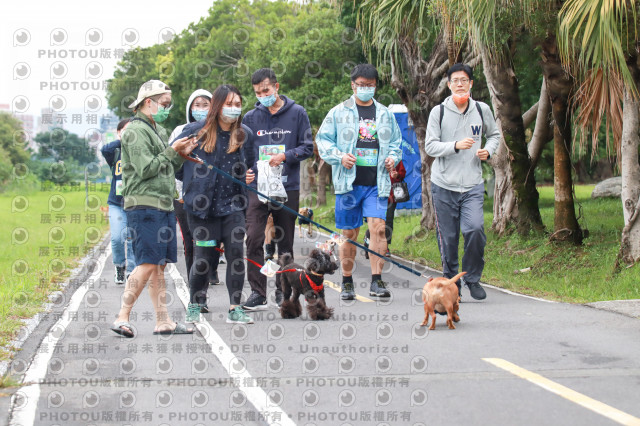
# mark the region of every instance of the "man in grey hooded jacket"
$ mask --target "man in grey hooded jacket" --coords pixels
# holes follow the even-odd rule
[[[484,184],[482,176],[482,161],[487,161],[499,146],[500,135],[490,107],[483,103],[471,99],[470,92],[473,85],[473,70],[467,65],[458,63],[453,65],[447,72],[449,88],[452,94],[441,104],[431,110],[428,123],[425,147],[426,154],[436,158],[431,168],[432,196],[436,217],[437,239],[441,255],[444,277],[451,278],[458,273],[458,248],[460,231],[463,235],[464,243],[463,270],[467,272],[463,279],[474,299],[481,300],[486,298],[486,293],[479,283],[484,266],[484,248],[486,244],[483,213],[484,191]],[[486,138],[485,147],[481,146],[483,133]],[[462,285],[458,282],[459,293]]]

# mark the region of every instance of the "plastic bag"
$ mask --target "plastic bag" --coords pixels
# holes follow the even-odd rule
[[[284,188],[282,181],[282,174],[283,166],[281,165],[274,167],[269,166],[269,161],[265,160],[259,160],[257,163],[258,172],[257,179],[257,190],[270,198],[280,202],[285,202],[288,200],[288,196]],[[267,199],[259,195],[258,196],[259,200],[265,204],[268,200]]]

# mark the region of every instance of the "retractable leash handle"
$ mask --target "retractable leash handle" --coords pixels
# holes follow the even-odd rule
[[[203,160],[195,154],[191,154],[188,156],[197,162],[200,162],[205,165],[208,169],[213,170],[234,182],[250,190],[260,196],[268,200],[269,202],[277,207],[281,207],[300,218],[307,220],[319,228],[324,230],[332,234],[338,234],[337,232],[302,215],[285,205],[280,201],[274,200],[252,187],[222,170]],[[345,241],[372,254],[381,258],[386,262],[389,262],[417,276],[421,277],[430,278],[430,276],[421,273],[381,254],[372,250],[357,242],[342,236],[341,236]]]

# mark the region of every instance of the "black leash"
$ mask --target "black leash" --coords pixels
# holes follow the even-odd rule
[[[238,184],[252,191],[258,195],[268,200],[269,202],[277,207],[283,208],[298,217],[309,221],[316,226],[332,234],[338,234],[337,232],[316,222],[309,218],[304,216],[285,205],[281,202],[270,198],[256,189],[229,174],[213,165],[192,154],[191,153],[190,157],[202,163],[209,169],[213,169],[218,173]],[[346,241],[362,249],[383,259],[384,261],[389,262],[415,275],[425,277],[429,277],[417,271],[381,254],[376,252],[353,240],[344,237]]]

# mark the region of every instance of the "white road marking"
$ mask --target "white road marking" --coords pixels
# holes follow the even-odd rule
[[[27,384],[19,390],[12,396],[11,405],[12,415],[10,425],[15,426],[26,426],[34,424],[38,402],[40,398],[40,384],[46,377],[49,362],[52,356],[54,346],[64,333],[59,330],[64,331],[71,322],[72,314],[77,312],[86,294],[93,284],[98,281],[104,268],[106,259],[111,255],[111,245],[108,244],[106,249],[97,259],[98,267],[74,293],[68,305],[63,312],[60,318],[51,328],[40,344],[35,356],[26,373],[23,382]],[[52,330],[57,330],[58,337],[53,335]],[[39,350],[44,346],[48,347],[46,351]]]
[[[269,397],[264,390],[257,386],[253,387],[245,386],[244,383],[252,383],[252,377],[245,367],[239,371],[231,368],[231,365],[238,361],[238,358],[206,319],[201,316],[201,321],[194,324],[201,333],[205,340],[210,346],[214,354],[231,377],[239,379],[239,384],[238,388],[245,394],[247,398],[254,406],[258,412],[266,413],[270,413],[272,418],[276,413],[280,416],[280,420],[274,421],[270,418],[266,420],[268,424],[287,426],[295,426],[295,422],[284,412],[280,406],[272,402],[267,403]],[[177,294],[186,309],[189,302],[189,291],[184,280],[174,264],[168,267],[170,275],[174,282]]]

